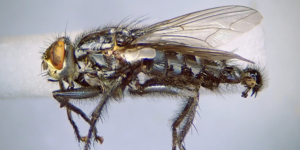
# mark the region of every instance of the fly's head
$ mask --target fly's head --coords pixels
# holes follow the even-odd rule
[[[254,68],[247,68],[244,70],[243,71],[241,84],[245,86],[247,89],[243,92],[242,93],[242,97],[246,98],[248,96],[248,92],[252,89],[252,93],[251,96],[255,95],[256,98],[258,92],[261,91],[265,83],[265,79],[264,75],[261,70]]]
[[[49,46],[43,54],[42,59],[42,67],[43,71],[48,70],[48,75],[53,78],[59,81],[60,81],[64,80],[68,82],[70,87],[72,88],[73,86],[73,80],[77,78],[78,74],[76,70],[77,70],[77,66],[76,61],[74,55],[74,49],[75,49],[73,45],[70,41],[69,38],[64,37],[60,37],[53,43]]]

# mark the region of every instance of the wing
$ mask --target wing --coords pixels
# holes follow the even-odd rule
[[[263,16],[257,11],[248,7],[238,6],[225,6],[205,10],[192,13],[161,22],[152,25],[146,28],[145,30],[147,34],[143,35],[132,42],[133,45],[146,46],[155,45],[155,48],[159,50],[167,50],[174,51],[206,58],[213,60],[227,59],[231,59],[235,58],[250,62],[252,62],[238,55],[228,52],[217,50],[215,48],[225,44],[242,34],[250,30],[261,22]]]

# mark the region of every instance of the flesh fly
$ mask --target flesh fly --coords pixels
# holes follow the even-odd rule
[[[245,99],[252,90],[251,97],[261,91],[265,80],[260,68],[255,66],[253,61],[231,52],[216,49],[255,27],[261,23],[262,17],[258,11],[247,7],[239,6],[224,6],[200,11],[188,14],[147,26],[137,27],[141,20],[135,20],[128,24],[124,23],[114,26],[107,26],[91,30],[78,35],[74,43],[67,37],[60,37],[47,48],[42,57],[42,68],[48,76],[50,81],[57,81],[61,88],[53,93],[53,97],[59,102],[61,107],[66,107],[68,118],[75,132],[78,142],[85,143],[84,149],[89,150],[92,140],[103,143],[103,137],[98,135],[96,124],[102,116],[108,101],[122,99],[126,92],[134,96],[143,96],[149,94],[166,94],[184,97],[186,104],[172,124],[172,149],[184,150],[183,141],[193,122],[199,100],[199,89],[203,88],[217,92],[222,85],[243,85],[245,89],[241,94]],[[71,99],[83,100],[100,96],[100,101],[90,116],[86,115],[82,110],[70,103]],[[81,136],[77,126],[71,117],[72,112],[80,115],[90,126],[87,136]],[[231,62],[235,60],[239,60],[248,63],[248,67],[242,67]],[[148,78],[142,82],[138,74],[142,74]],[[67,88],[63,85],[67,84]]]

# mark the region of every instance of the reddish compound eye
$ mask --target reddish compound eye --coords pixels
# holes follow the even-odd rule
[[[52,47],[50,53],[50,59],[52,64],[55,68],[59,70],[63,68],[63,64],[64,60],[65,51],[64,47],[65,45],[64,41],[60,41],[60,40],[56,42],[55,42]]]

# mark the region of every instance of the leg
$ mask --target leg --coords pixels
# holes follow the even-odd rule
[[[95,130],[96,129],[95,127],[96,123],[100,117],[102,113],[103,109],[107,108],[106,107],[106,105],[109,99],[115,97],[113,96],[117,96],[117,94],[121,94],[122,93],[118,93],[119,89],[120,86],[124,77],[122,76],[121,76],[114,82],[113,82],[111,87],[105,90],[105,92],[103,94],[100,102],[95,109],[96,110],[92,113],[92,117],[90,123],[90,128],[87,136],[86,143],[84,149],[85,150],[89,150],[90,148],[90,139],[92,138],[92,134]]]
[[[182,143],[193,122],[197,107],[199,99],[198,97],[190,97],[186,105],[179,115],[175,120],[173,124],[172,125],[172,133],[173,137],[172,148],[174,150],[176,150],[176,145],[178,146],[180,150],[185,150],[184,145],[183,147]],[[179,127],[182,125],[182,128]],[[176,130],[178,129],[179,131]]]
[[[182,144],[186,135],[190,128],[193,122],[197,107],[199,99],[198,88],[192,89],[176,87],[176,85],[172,85],[172,83],[167,84],[165,83],[160,83],[159,80],[155,79],[151,79],[147,81],[143,85],[139,85],[139,83],[134,84],[129,91],[132,95],[139,95],[155,93],[162,93],[178,95],[186,97],[188,97],[187,102],[185,106],[181,111],[179,115],[175,119],[175,120],[172,125],[172,138],[173,136],[172,145],[172,150],[176,150],[176,145],[178,146],[180,150],[184,150],[185,149],[183,145]]]
[[[73,120],[71,113],[71,111],[72,111],[76,113],[82,117],[86,122],[90,124],[90,119],[86,116],[84,112],[81,111],[81,110],[69,103],[65,106],[67,109],[67,111],[68,119],[73,128],[78,141],[78,142],[83,141],[81,142],[86,142],[86,137],[82,137],[80,136],[78,128],[76,124]],[[102,144],[104,140],[102,136],[98,136],[97,134],[97,130],[95,127],[94,134],[96,141],[100,143],[101,144]]]
[[[68,119],[73,128],[78,141],[78,142],[83,141],[81,142],[86,142],[86,137],[81,137],[77,126],[75,122],[73,120],[71,113],[72,111],[81,116],[86,122],[90,124],[90,120],[86,115],[85,113],[75,106],[70,103],[69,102],[70,99],[80,99],[91,98],[96,96],[102,93],[102,90],[97,88],[89,88],[73,89],[65,90],[64,86],[63,85],[61,81],[60,84],[61,90],[55,91],[53,92],[53,96],[61,105],[61,107],[66,107],[67,111]],[[100,143],[102,144],[103,140],[103,137],[97,136],[97,132],[96,128],[93,132],[95,137],[95,140]]]
[[[136,83],[131,85],[129,89],[129,93],[132,95],[141,95],[139,96],[156,93],[174,95],[186,97],[194,97],[198,96],[198,91],[194,89],[184,88],[180,87],[176,87],[176,85],[172,85],[172,83],[162,83],[160,80],[156,79],[149,79],[143,84]]]
[[[80,141],[84,142],[84,138],[81,137],[77,126],[75,122],[73,120],[71,113],[71,108],[70,110],[67,106],[66,109],[67,107],[66,111],[67,110],[68,119],[74,130],[76,137],[79,143]]]

